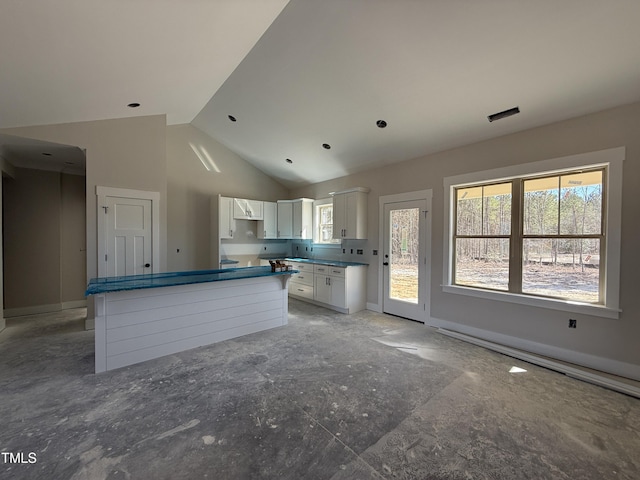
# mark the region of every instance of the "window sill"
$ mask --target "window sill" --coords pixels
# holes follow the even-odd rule
[[[562,300],[544,298],[505,292],[500,292],[460,286],[454,285],[442,285],[443,292],[447,293],[470,296],[480,298],[524,305],[555,310],[588,315],[604,318],[619,319],[620,310],[600,305],[587,304]]]

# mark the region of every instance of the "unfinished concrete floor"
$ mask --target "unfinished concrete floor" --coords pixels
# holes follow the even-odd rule
[[[288,326],[97,375],[93,375],[93,332],[83,330],[83,309],[12,320],[0,335],[0,451],[22,456],[24,463],[12,463],[7,454],[0,461],[0,479],[204,479],[537,479],[640,479],[640,400],[632,398],[441,335],[420,324],[368,311],[349,316],[291,300]],[[509,373],[514,365],[527,372]]]

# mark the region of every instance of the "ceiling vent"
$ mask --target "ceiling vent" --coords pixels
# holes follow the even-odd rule
[[[487,117],[489,121],[490,122],[491,122],[505,118],[520,113],[520,111],[519,107],[515,107],[510,109],[490,115]]]

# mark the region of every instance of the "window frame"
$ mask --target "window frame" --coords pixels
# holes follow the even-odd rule
[[[333,198],[326,198],[313,201],[313,232],[312,241],[314,245],[329,247],[334,247],[339,248],[341,244],[341,239],[332,239],[326,242],[319,241],[321,237],[320,232],[320,216],[318,212],[319,208],[329,205],[333,206]]]
[[[619,283],[621,226],[622,166],[625,156],[625,146],[610,149],[500,168],[444,178],[445,211],[443,283],[442,287],[444,292],[553,309],[563,311],[587,314],[607,318],[619,318]],[[469,187],[513,181],[513,185],[522,185],[522,179],[558,175],[577,170],[594,170],[604,167],[602,217],[604,245],[600,245],[601,255],[600,291],[604,298],[604,304],[585,303],[550,297],[458,285],[454,283],[456,216],[456,188]],[[521,193],[518,187],[518,191],[512,191],[513,208],[520,208]],[[523,225],[517,224],[519,235],[524,241]]]

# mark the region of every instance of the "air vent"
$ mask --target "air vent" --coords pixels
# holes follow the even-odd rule
[[[505,118],[520,113],[520,111],[519,107],[515,107],[510,109],[490,115],[487,117],[489,121],[490,122],[491,122]]]

